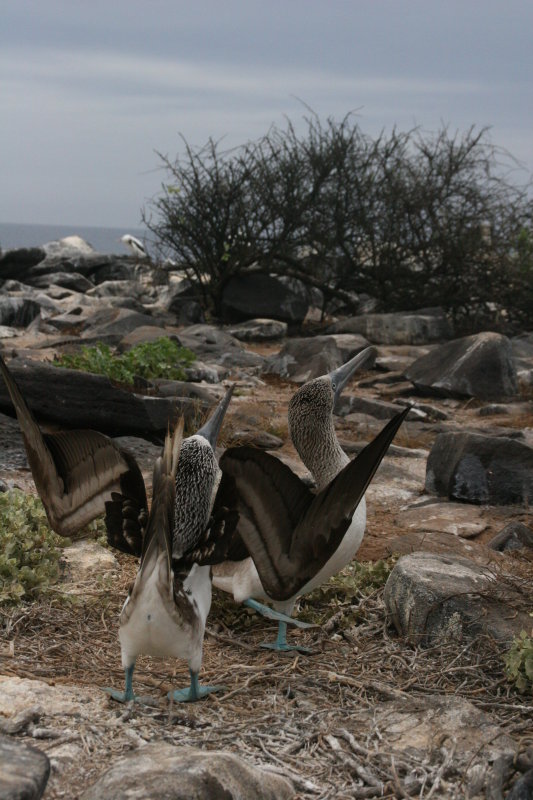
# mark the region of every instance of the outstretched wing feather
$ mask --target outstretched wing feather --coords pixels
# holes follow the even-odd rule
[[[21,429],[30,466],[37,490],[45,507],[51,527],[60,535],[69,536],[106,511],[106,503],[113,502],[112,493],[120,494],[124,485],[129,487],[128,491],[135,498],[139,508],[146,508],[146,493],[142,475],[133,457],[121,449],[108,437],[96,431],[86,430],[65,431],[51,434],[43,434],[6,365],[0,356],[0,368],[10,394]],[[127,552],[140,554],[139,542],[133,544],[121,539],[118,527],[110,538],[110,543]]]

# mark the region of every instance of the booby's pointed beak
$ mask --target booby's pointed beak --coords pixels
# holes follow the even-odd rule
[[[343,389],[348,381],[352,376],[371,356],[375,356],[377,352],[376,347],[369,346],[356,355],[342,366],[327,374],[331,381],[334,394],[334,401],[337,401]]]
[[[215,452],[217,440],[225,414],[229,405],[234,388],[234,384],[232,384],[227,391],[224,397],[219,403],[209,420],[197,431],[197,435],[203,436],[209,443]]]

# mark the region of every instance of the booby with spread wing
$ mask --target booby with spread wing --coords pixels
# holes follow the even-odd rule
[[[216,440],[232,393],[232,386],[208,422],[194,435],[182,441],[180,426],[166,438],[163,454],[157,461],[154,468],[152,504],[144,535],[140,569],[121,612],[119,634],[125,678],[125,692],[107,689],[113,698],[122,701],[136,699],[133,692],[132,679],[136,658],[141,653],[159,657],[178,657],[187,660],[190,673],[190,688],[169,692],[175,702],[195,701],[224,687],[199,685],[198,674],[201,666],[205,625],[211,602],[211,564],[224,559],[237,519],[237,513],[220,504],[217,492],[221,474],[215,455]]]
[[[121,613],[119,634],[126,677],[125,692],[108,691],[117,700],[133,700],[132,677],[136,657],[139,653],[180,656],[188,660],[191,676],[190,688],[172,693],[176,701],[199,699],[218,687],[200,687],[198,681],[205,624],[211,601],[211,563],[223,560],[238,518],[236,511],[225,505],[232,492],[217,493],[221,475],[214,452],[219,431],[233,391],[231,386],[207,423],[194,435],[182,441],[182,424],[166,439],[163,454],[155,463],[152,507],[149,513],[143,476],[133,456],[120,448],[108,437],[96,431],[78,430],[48,434],[42,433],[1,356],[0,366],[20,424],[32,474],[51,526],[59,535],[68,536],[105,511],[109,544],[123,551],[141,557],[139,572]]]
[[[389,446],[409,410],[405,409],[393,418],[382,431],[352,462],[341,448],[334,429],[332,415],[334,404],[350,377],[368,358],[375,348],[367,348],[337,370],[304,384],[293,397],[289,406],[289,427],[295,447],[316,481],[318,493],[314,496],[305,484],[286,466],[273,456],[248,448],[229,449],[219,462],[224,474],[235,481],[238,498],[239,519],[238,532],[252,558],[245,558],[237,543],[233,545],[229,556],[235,560],[214,566],[213,582],[216,587],[232,593],[236,602],[244,602],[262,612],[263,606],[258,600],[270,600],[277,611],[289,616],[299,595],[308,593],[338,572],[352,560],[361,544],[366,524],[365,492]],[[265,646],[280,650],[296,649],[286,643],[286,621],[279,620],[277,642]]]

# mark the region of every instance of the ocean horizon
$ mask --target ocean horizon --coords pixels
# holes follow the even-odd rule
[[[147,242],[148,230],[136,227],[125,228],[86,226],[10,223],[0,223],[0,251],[4,251],[19,248],[38,247],[52,241],[75,235],[79,236],[91,245],[95,251],[104,254],[117,254],[128,255],[128,248],[119,240],[123,235],[129,233],[143,241],[149,250],[150,241]]]

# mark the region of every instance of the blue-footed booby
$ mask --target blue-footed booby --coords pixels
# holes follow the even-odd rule
[[[149,514],[144,480],[134,457],[103,434],[89,430],[64,431],[51,434],[42,433],[1,356],[0,367],[19,421],[32,474],[51,526],[59,535],[68,536],[105,511],[108,543],[124,552],[142,557],[137,578],[122,610],[119,633],[126,672],[125,692],[109,691],[118,700],[134,699],[132,681],[135,658],[141,652],[156,655],[175,655],[187,658],[191,673],[191,688],[173,693],[175,700],[195,700],[217,688],[199,686],[198,673],[201,663],[204,628],[211,601],[210,564],[224,559],[238,516],[236,510],[227,506],[232,490],[217,493],[221,477],[215,455],[216,440],[233,391],[231,386],[206,424],[194,434],[181,442],[181,425],[172,437],[167,436],[163,453],[155,464],[152,508]]]
[[[221,476],[215,454],[216,441],[232,392],[232,386],[208,422],[195,434],[182,441],[180,425],[166,439],[163,454],[157,461],[154,468],[152,505],[144,534],[140,567],[135,581],[121,612],[119,634],[125,678],[125,692],[105,689],[115,700],[124,701],[136,699],[132,687],[132,676],[137,656],[142,653],[158,657],[178,657],[187,660],[190,673],[190,687],[168,693],[177,702],[195,701],[224,687],[200,686],[198,676],[201,667],[205,624],[211,603],[211,564],[224,558],[237,518],[237,513],[216,505],[217,491]]]
[[[239,514],[238,533],[253,558],[244,558],[237,545],[233,545],[229,557],[236,559],[213,567],[213,582],[216,587],[232,593],[236,602],[244,602],[262,612],[262,606],[257,600],[270,600],[276,610],[290,617],[297,597],[311,591],[352,561],[361,543],[366,525],[365,491],[409,409],[404,410],[394,417],[365,449],[352,462],[341,448],[334,429],[332,415],[334,404],[350,377],[368,358],[375,348],[367,348],[338,369],[306,383],[294,394],[289,406],[289,426],[294,445],[317,483],[317,494],[313,495],[304,483],[286,466],[273,456],[250,448],[232,448],[223,455],[220,464],[224,474],[235,481]],[[277,642],[266,646],[279,650],[296,649],[286,643],[286,621],[279,620]]]

